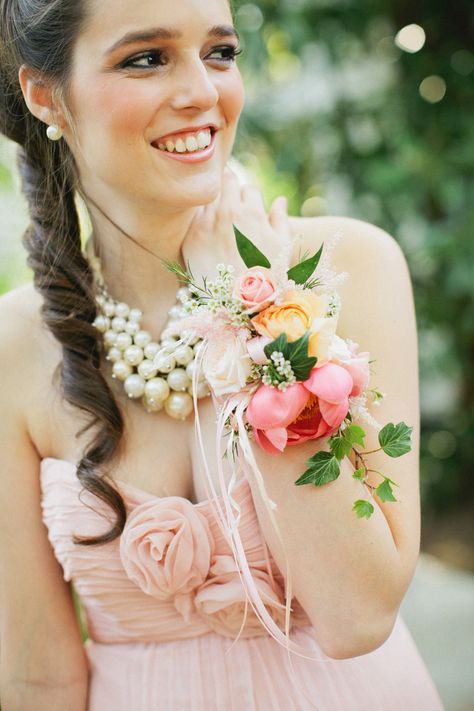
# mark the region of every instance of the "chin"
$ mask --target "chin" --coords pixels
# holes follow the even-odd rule
[[[193,207],[212,203],[218,196],[222,187],[222,173],[217,176],[203,176],[195,182],[181,187],[185,189],[176,190],[173,194],[168,193],[166,197],[162,194],[161,199],[163,202],[167,197],[167,202],[171,205],[178,207]]]

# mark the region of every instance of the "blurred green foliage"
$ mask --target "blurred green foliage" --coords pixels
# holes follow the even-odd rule
[[[474,493],[474,311],[474,240],[470,237],[474,216],[472,161],[474,154],[473,96],[474,74],[473,33],[474,13],[469,2],[436,0],[415,3],[380,0],[260,0],[254,3],[234,1],[236,26],[241,34],[244,53],[239,60],[248,93],[235,153],[260,182],[268,201],[283,193],[288,196],[293,215],[345,214],[372,222],[393,234],[403,248],[412,274],[418,319],[422,405],[422,494],[425,505],[437,511],[466,501]],[[414,54],[400,49],[394,40],[399,29],[416,22],[427,33],[425,45]],[[5,257],[5,236],[0,241],[0,293],[20,281],[21,268],[16,256]],[[11,190],[11,176],[3,166],[0,144],[0,199]]]
[[[401,244],[412,274],[418,320],[422,406],[422,493],[425,506],[438,510],[464,502],[474,494],[474,241],[471,228],[474,223],[473,179],[474,135],[473,113],[474,95],[474,7],[468,2],[447,3],[439,0],[421,3],[348,0],[263,0],[251,3],[234,1],[235,19],[245,51],[239,61],[246,82],[247,100],[236,153],[260,180],[268,200],[285,191],[293,214],[344,214],[370,221],[390,232]],[[394,40],[400,29],[415,22],[425,31],[426,43],[417,53],[404,52]]]

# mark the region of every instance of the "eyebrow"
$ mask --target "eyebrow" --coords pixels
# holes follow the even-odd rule
[[[111,46],[105,53],[107,55],[124,46],[129,44],[141,42],[148,42],[156,40],[172,40],[182,38],[182,33],[178,31],[163,27],[150,28],[152,29],[129,32]],[[232,37],[240,41],[240,37],[236,29],[231,25],[215,25],[208,31],[207,36],[210,37],[223,38]]]

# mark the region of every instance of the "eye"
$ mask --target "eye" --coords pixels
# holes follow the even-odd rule
[[[235,61],[236,57],[242,53],[242,49],[231,45],[227,45],[229,46],[225,46],[214,48],[207,58],[214,59],[213,55],[218,54],[222,56],[217,57],[217,61],[227,63],[231,63]]]
[[[163,56],[163,52],[156,50],[149,50],[139,54],[125,60],[120,66],[124,68],[128,67],[135,68],[151,68],[164,65]]]

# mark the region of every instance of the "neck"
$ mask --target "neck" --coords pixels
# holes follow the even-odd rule
[[[92,226],[92,243],[95,254],[100,258],[103,278],[110,296],[119,301],[124,301],[132,307],[140,308],[144,314],[143,326],[153,332],[162,326],[166,318],[165,313],[175,301],[175,297],[179,284],[177,277],[166,269],[161,260],[176,262],[185,267],[181,254],[181,246],[199,209],[195,207],[166,212],[157,209],[152,215],[144,213],[139,215],[120,214],[120,210],[115,210],[113,219],[98,206],[88,199],[88,204]]]

